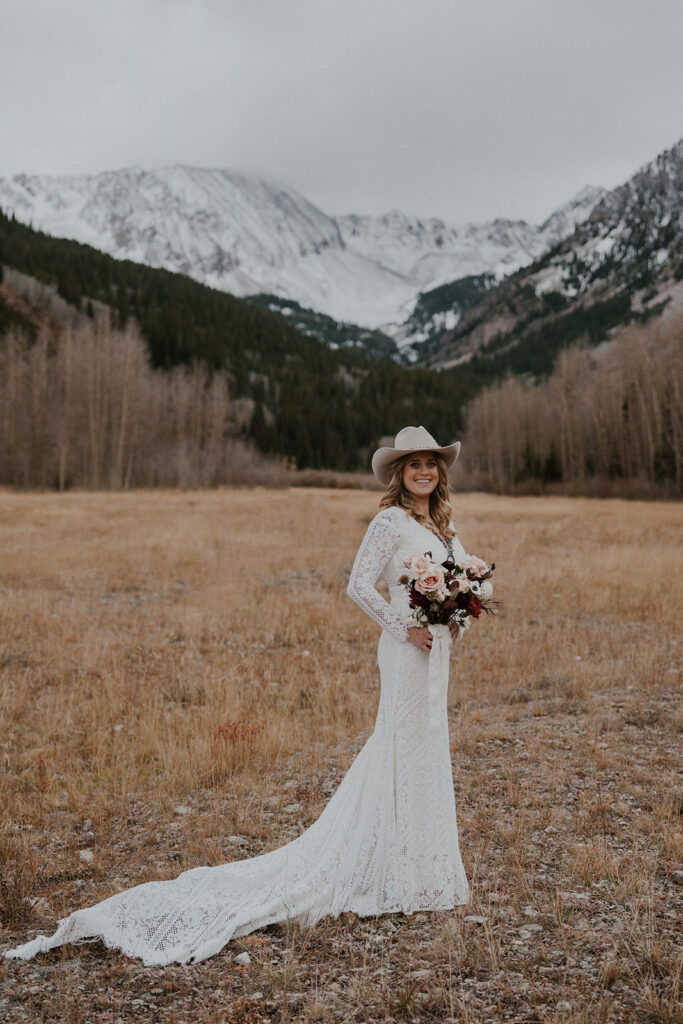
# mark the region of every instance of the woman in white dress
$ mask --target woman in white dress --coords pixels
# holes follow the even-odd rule
[[[469,887],[460,855],[447,719],[448,657],[458,626],[410,627],[407,591],[397,581],[405,571],[402,561],[412,553],[430,551],[437,562],[466,557],[451,520],[447,471],[459,454],[460,442],[442,448],[423,427],[407,427],[396,435],[394,448],[381,448],[373,455],[373,470],[387,490],[358,550],[348,585],[348,595],[382,627],[378,650],[381,690],[376,726],[318,819],[295,840],[262,855],[217,866],[192,868],[171,881],[144,883],[63,918],[53,936],[40,936],[4,954],[9,958],[25,959],[65,943],[99,939],[148,965],[198,962],[220,951],[230,939],[288,918],[310,926],[324,917],[351,911],[361,916],[453,908],[469,901]],[[391,599],[389,604],[374,587],[380,576],[387,582]]]

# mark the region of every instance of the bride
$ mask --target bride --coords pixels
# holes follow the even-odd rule
[[[398,583],[406,556],[428,550],[437,562],[466,557],[451,522],[447,470],[458,458],[460,442],[441,447],[424,427],[406,427],[396,435],[394,446],[377,449],[371,468],[386,490],[357,553],[348,585],[348,595],[382,627],[378,650],[381,690],[375,727],[319,818],[296,839],[270,852],[217,866],[189,869],[173,880],[140,884],[62,919],[52,937],[42,936],[6,952],[5,957],[25,959],[65,943],[99,939],[148,965],[197,962],[218,953],[230,939],[288,918],[307,925],[348,910],[362,916],[452,908],[469,901],[469,887],[460,854],[447,719],[448,658],[459,626],[410,626],[407,591]],[[374,588],[381,576],[389,586],[390,604]]]

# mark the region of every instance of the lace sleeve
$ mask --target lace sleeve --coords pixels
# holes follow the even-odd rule
[[[387,563],[398,547],[401,537],[399,527],[390,509],[386,509],[377,514],[370,524],[356,556],[347,589],[348,596],[396,640],[402,642],[408,642],[407,624],[402,620],[400,614],[375,590],[375,585]]]

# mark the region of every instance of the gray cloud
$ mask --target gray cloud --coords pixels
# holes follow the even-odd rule
[[[538,221],[585,184],[615,185],[681,135],[683,7],[678,0],[457,0],[139,0],[3,0],[0,45],[0,174],[90,172],[133,164],[148,167],[177,162],[255,172],[291,184],[329,212],[382,212],[395,206],[420,215],[440,215],[453,222],[502,215]]]

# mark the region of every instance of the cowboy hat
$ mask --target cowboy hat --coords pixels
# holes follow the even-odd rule
[[[453,466],[458,457],[461,443],[457,441],[447,446],[440,446],[423,425],[418,427],[408,426],[398,432],[394,441],[394,447],[381,447],[376,450],[372,458],[372,469],[377,479],[384,485],[388,485],[391,478],[393,466],[397,459],[411,452],[420,451],[430,451],[439,453],[444,459],[447,467]]]

